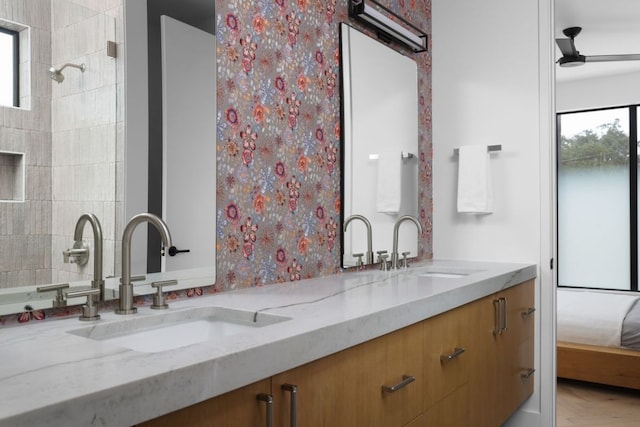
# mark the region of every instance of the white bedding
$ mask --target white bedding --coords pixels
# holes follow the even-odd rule
[[[594,290],[558,289],[557,300],[557,340],[562,341],[603,346],[620,347],[622,326],[625,317],[636,301],[640,296],[593,291]]]

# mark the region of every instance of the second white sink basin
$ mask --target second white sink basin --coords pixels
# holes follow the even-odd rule
[[[466,276],[466,274],[453,273],[443,272],[428,272],[420,274],[419,275],[419,276],[426,277],[449,278],[458,278]]]
[[[125,319],[67,331],[67,333],[98,341],[123,347],[139,352],[152,353],[165,351],[207,341],[217,342],[227,337],[291,319],[288,317],[264,313],[260,313],[255,317],[255,312],[215,306],[194,308],[147,315],[135,314]]]
[[[445,278],[453,279],[454,278],[459,278],[483,271],[483,270],[464,269],[460,268],[439,266],[429,266],[425,267],[419,267],[409,273],[416,276],[424,277]]]

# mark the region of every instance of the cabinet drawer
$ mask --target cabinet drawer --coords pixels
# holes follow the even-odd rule
[[[469,373],[469,352],[474,350],[469,347],[469,305],[447,312],[425,321],[424,340],[425,401],[425,408],[428,408],[467,382]]]
[[[271,382],[269,378],[219,396],[137,425],[141,427],[170,427],[179,426],[183,427],[208,425],[217,427],[252,426],[265,426],[267,421],[265,403],[261,402],[256,399],[257,394],[269,394],[271,390]]]
[[[516,344],[511,348],[505,350],[510,352],[514,363],[504,365],[504,367],[500,372],[504,377],[500,380],[503,385],[501,400],[500,398],[503,419],[507,418],[533,393],[533,389],[535,373],[533,369],[534,365],[533,354],[533,338],[529,338]]]
[[[468,385],[466,384],[454,391],[434,405],[426,411],[422,425],[423,426],[466,427],[477,424],[470,423],[468,410],[469,402]]]
[[[415,419],[422,411],[423,374],[422,369],[422,324],[416,324],[316,361],[277,375],[272,378],[276,426],[290,426],[291,408],[290,392],[281,389],[284,384],[294,384],[297,388],[297,426],[337,425],[400,427]],[[402,384],[404,374],[416,379],[392,392],[384,392],[381,387]]]
[[[527,339],[533,337],[535,320],[534,301],[535,299],[534,290],[535,292],[534,281],[529,281],[511,288],[499,294],[507,300],[507,332],[517,337],[521,340]]]

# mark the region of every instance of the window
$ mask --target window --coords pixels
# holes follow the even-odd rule
[[[632,106],[557,114],[558,137],[558,286],[638,291],[638,244],[638,116],[639,106]]]
[[[19,37],[18,32],[0,27],[0,105],[5,105],[19,107]]]

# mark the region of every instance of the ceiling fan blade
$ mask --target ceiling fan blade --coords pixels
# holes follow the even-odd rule
[[[560,50],[564,56],[577,56],[578,52],[575,47],[574,40],[567,38],[561,38],[555,40]]]
[[[604,62],[625,61],[629,61],[640,60],[640,54],[619,54],[615,55],[596,55],[586,56],[585,59],[586,62]]]

